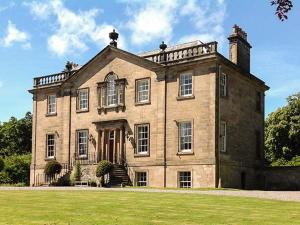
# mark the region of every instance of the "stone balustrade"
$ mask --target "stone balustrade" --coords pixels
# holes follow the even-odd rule
[[[73,71],[69,72],[63,72],[55,74],[39,77],[34,78],[34,87],[38,87],[43,86],[50,85],[54,84],[59,83],[65,80],[76,72],[74,69]]]
[[[177,49],[163,52],[155,53],[156,54],[144,55],[143,57],[151,61],[158,63],[165,63],[163,64],[171,63],[175,63],[182,60],[190,59],[209,54],[216,52],[217,52],[217,42],[211,42],[209,43],[201,44],[193,46],[182,48]]]

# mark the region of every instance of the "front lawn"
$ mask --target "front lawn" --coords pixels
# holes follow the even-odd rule
[[[300,203],[257,199],[253,198],[231,197],[214,196],[191,194],[159,193],[91,191],[84,191],[0,191],[0,224],[16,224],[20,225],[41,224],[45,225],[64,224],[68,225],[79,224],[86,224],[90,225],[103,224],[126,224],[130,225],[143,224],[177,224],[181,225],[186,224],[252,224],[256,225],[259,224],[300,224]]]

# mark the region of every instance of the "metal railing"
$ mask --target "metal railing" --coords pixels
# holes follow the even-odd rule
[[[89,153],[85,155],[80,155],[77,153],[75,153],[72,161],[74,162],[72,163],[79,162],[79,164],[84,165],[91,165],[96,164],[100,161],[100,157],[98,153],[99,152],[92,152],[94,153]]]
[[[205,55],[212,53],[217,52],[217,42],[211,42],[209,43],[201,44],[193,46],[183,48],[179,48],[179,49],[156,53],[154,54],[142,56],[145,58],[151,61],[158,63],[172,63],[183,60],[195,58],[200,56]]]
[[[42,173],[36,174],[35,179],[35,186],[50,185],[54,182],[58,180],[58,179],[62,177],[71,171],[72,167],[68,164],[66,163],[62,163],[62,169],[60,173],[58,174],[52,175],[54,176],[49,176],[44,173]]]

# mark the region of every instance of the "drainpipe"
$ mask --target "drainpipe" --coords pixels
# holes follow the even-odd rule
[[[221,65],[217,64],[217,86],[216,84],[217,92],[217,103],[218,107],[217,114],[217,151],[216,149],[217,155],[217,163],[216,174],[217,172],[216,181],[216,187],[219,188],[221,187],[221,165],[220,146],[220,138],[221,120],[221,114],[220,93],[220,79],[221,69]]]
[[[37,93],[35,93],[33,97],[34,97],[35,101],[35,113],[34,118],[35,116],[35,121],[34,128],[35,132],[34,139],[35,137],[34,150],[34,163],[33,168],[34,166],[33,170],[34,170],[33,178],[34,182],[33,180],[33,186],[35,186],[36,182],[36,145],[37,147],[36,143],[36,139],[37,135],[36,136],[37,130]]]
[[[69,124],[68,139],[68,161],[69,169],[70,169],[72,165],[71,164],[71,114],[72,110],[71,112],[72,106],[71,108],[72,100],[71,102],[72,98],[72,88],[70,88],[69,93]]]
[[[165,70],[165,77],[164,75],[165,81],[165,104],[164,108],[165,106],[164,113],[164,188],[166,188],[166,181],[167,171],[166,173],[167,167],[166,150],[167,145],[166,140],[167,133],[166,135],[167,123],[166,125],[167,121],[167,74]]]

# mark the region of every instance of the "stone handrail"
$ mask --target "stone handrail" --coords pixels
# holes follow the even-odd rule
[[[170,63],[188,59],[190,59],[204,55],[212,53],[217,52],[217,42],[211,42],[209,43],[201,44],[193,46],[183,48],[179,48],[179,49],[156,53],[154,54],[142,56],[145,58],[151,61],[158,63]]]
[[[72,70],[74,71],[68,72],[63,72],[55,74],[39,77],[34,78],[34,87],[44,86],[54,84],[59,83],[65,80],[69,77],[74,73],[77,71]]]

